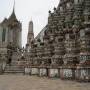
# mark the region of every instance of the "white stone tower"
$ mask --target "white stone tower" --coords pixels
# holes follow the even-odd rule
[[[8,18],[6,18],[1,22],[0,23],[0,56],[1,54],[0,59],[2,55],[2,59],[4,55],[5,59],[6,57],[7,63],[11,63],[12,57],[13,52],[15,52],[20,48],[21,50],[22,47],[21,42],[22,30],[22,26],[21,22],[17,19],[15,12],[15,0],[14,3],[13,10],[11,14]]]
[[[27,40],[27,45],[30,49],[31,48],[31,44],[34,40],[34,36],[33,27],[33,23],[32,19],[29,23],[28,33]]]

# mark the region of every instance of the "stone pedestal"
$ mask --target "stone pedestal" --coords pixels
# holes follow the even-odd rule
[[[25,75],[30,75],[31,73],[31,68],[26,67],[25,70]]]
[[[63,79],[75,79],[75,68],[69,67],[61,67],[60,72],[60,78]]]
[[[39,74],[40,78],[42,76],[47,76],[48,70],[47,68],[40,68],[39,70]]]
[[[49,68],[49,77],[54,78],[52,77],[57,77],[57,79],[60,75],[59,74],[59,69],[57,68]]]
[[[78,81],[89,81],[90,83],[90,67],[77,67],[76,74],[75,74],[77,82]]]
[[[31,67],[31,75],[39,75],[39,71],[38,67]]]

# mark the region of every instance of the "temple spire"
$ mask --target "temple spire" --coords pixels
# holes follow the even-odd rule
[[[15,12],[15,0],[14,0],[13,11],[14,14]]]
[[[33,26],[33,22],[32,19],[29,23],[28,34],[27,39],[27,43],[31,49],[31,44],[34,39]]]
[[[9,20],[14,20],[12,19],[17,20],[15,13],[15,0],[14,0],[13,9],[11,16],[10,15]]]

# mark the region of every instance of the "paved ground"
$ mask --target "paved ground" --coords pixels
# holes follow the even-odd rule
[[[54,79],[42,78],[34,76],[30,76],[16,75],[0,75],[0,90],[90,90],[90,83],[80,83],[73,81],[63,81],[59,79]]]

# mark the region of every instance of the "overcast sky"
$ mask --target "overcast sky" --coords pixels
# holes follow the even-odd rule
[[[22,44],[24,47],[27,41],[27,40],[28,24],[31,19],[33,20],[34,26],[34,32],[35,36],[38,34],[47,23],[48,13],[49,10],[53,11],[53,9],[55,6],[56,8],[59,2],[59,0],[15,0],[15,11],[16,15],[19,21],[20,20],[22,23]],[[14,1],[14,0],[0,0],[0,23],[5,17],[8,18],[11,14],[13,9]]]

